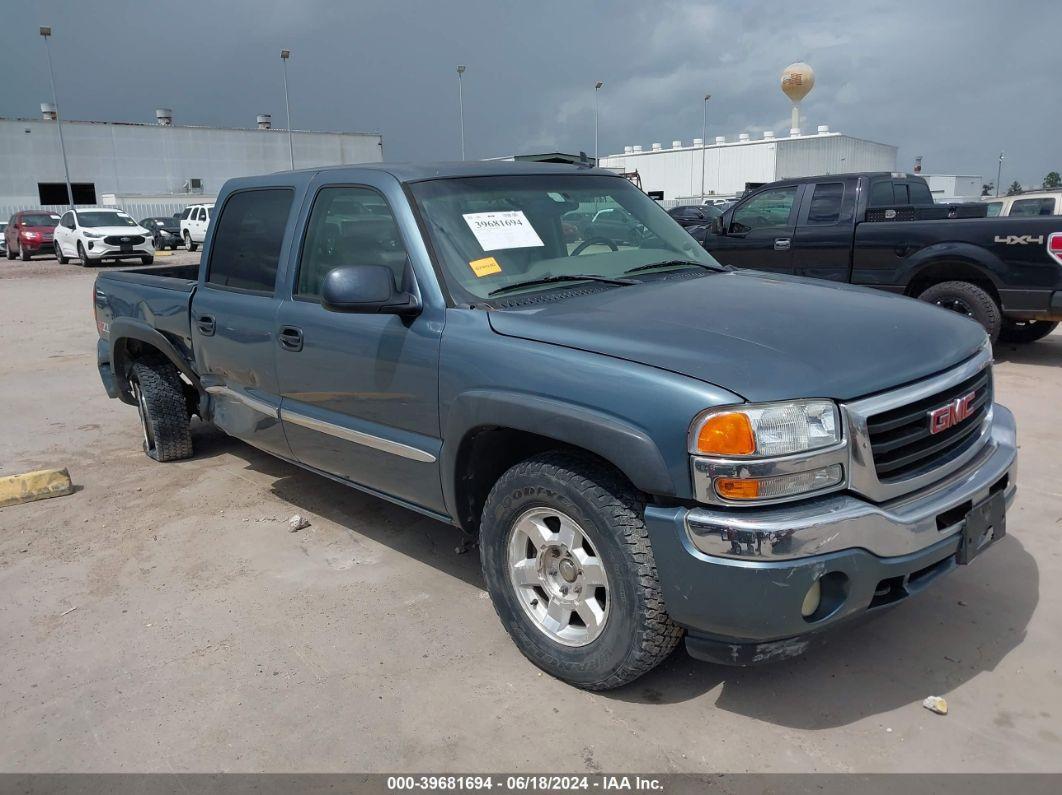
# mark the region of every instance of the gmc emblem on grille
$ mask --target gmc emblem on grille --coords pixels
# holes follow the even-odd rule
[[[975,392],[971,392],[941,407],[928,412],[930,434],[937,434],[957,425],[969,417],[972,412],[971,405],[975,398]]]

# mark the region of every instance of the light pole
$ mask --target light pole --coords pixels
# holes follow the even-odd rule
[[[50,54],[50,48],[48,42],[53,30],[48,26],[41,26],[39,30],[40,36],[44,39],[48,63],[53,102],[56,112],[56,119],[58,135],[63,163],[68,202],[69,207],[74,207],[69,171],[62,129],[61,115],[58,104],[55,86],[54,71]]]
[[[1004,152],[1001,152],[999,156],[998,163],[997,173],[996,190],[995,194],[997,198],[1000,194],[1001,171],[1004,158]]]
[[[288,91],[287,68],[287,63],[292,52],[288,49],[282,49],[280,53],[283,69],[283,78],[288,134],[290,167],[293,172],[294,170],[293,137],[289,97]]]
[[[466,69],[466,65],[458,65],[456,68],[459,84],[459,115],[460,137],[460,148],[461,160],[465,161],[465,140],[464,123],[463,100],[463,75]]]
[[[705,171],[706,151],[707,139],[706,135],[707,129],[707,111],[708,103],[711,97],[711,94],[704,94],[702,136],[702,168],[701,193],[702,205],[705,195]]]
[[[598,97],[599,91],[603,85],[603,81],[598,80],[595,84],[594,103],[595,116],[594,135],[595,146],[594,147],[595,167],[599,166],[599,120]]]

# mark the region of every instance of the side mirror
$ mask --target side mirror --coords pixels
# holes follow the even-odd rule
[[[411,316],[419,314],[421,310],[420,300],[411,293],[396,291],[394,287],[394,279],[391,269],[379,265],[339,266],[326,274],[322,290],[322,305],[325,309],[336,312],[371,314],[392,314]]]

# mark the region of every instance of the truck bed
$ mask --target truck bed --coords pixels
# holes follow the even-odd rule
[[[97,318],[108,327],[116,319],[127,318],[141,321],[161,332],[184,351],[191,352],[190,304],[198,279],[198,264],[178,266],[154,266],[121,270],[102,271],[97,277],[95,284],[95,302]]]

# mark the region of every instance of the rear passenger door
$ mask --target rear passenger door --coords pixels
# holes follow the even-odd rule
[[[797,275],[845,282],[849,281],[849,270],[854,228],[855,189],[854,182],[849,190],[843,180],[806,184],[793,244],[793,265]]]
[[[729,216],[725,235],[711,235],[709,250],[722,263],[738,267],[784,273],[793,273],[792,248],[801,185],[789,185],[764,190],[746,199],[736,206]]]
[[[440,446],[438,408],[438,367],[442,319],[427,312],[412,318],[389,314],[357,314],[325,310],[320,299],[324,276],[335,267],[353,265],[384,265],[391,269],[396,288],[418,293],[418,284],[408,261],[409,244],[382,189],[366,185],[323,185],[313,198],[288,300],[282,302],[276,322],[277,368],[284,426],[294,456],[304,464],[372,490],[439,512],[444,511],[437,461]]]
[[[212,396],[213,422],[227,433],[280,456],[291,457],[279,418],[280,399],[276,376],[276,317],[279,301],[275,294],[278,264],[290,241],[296,185],[286,185],[237,190],[227,196],[220,210],[218,226],[202,256],[206,265],[191,304],[191,323],[193,350],[205,390]]]

